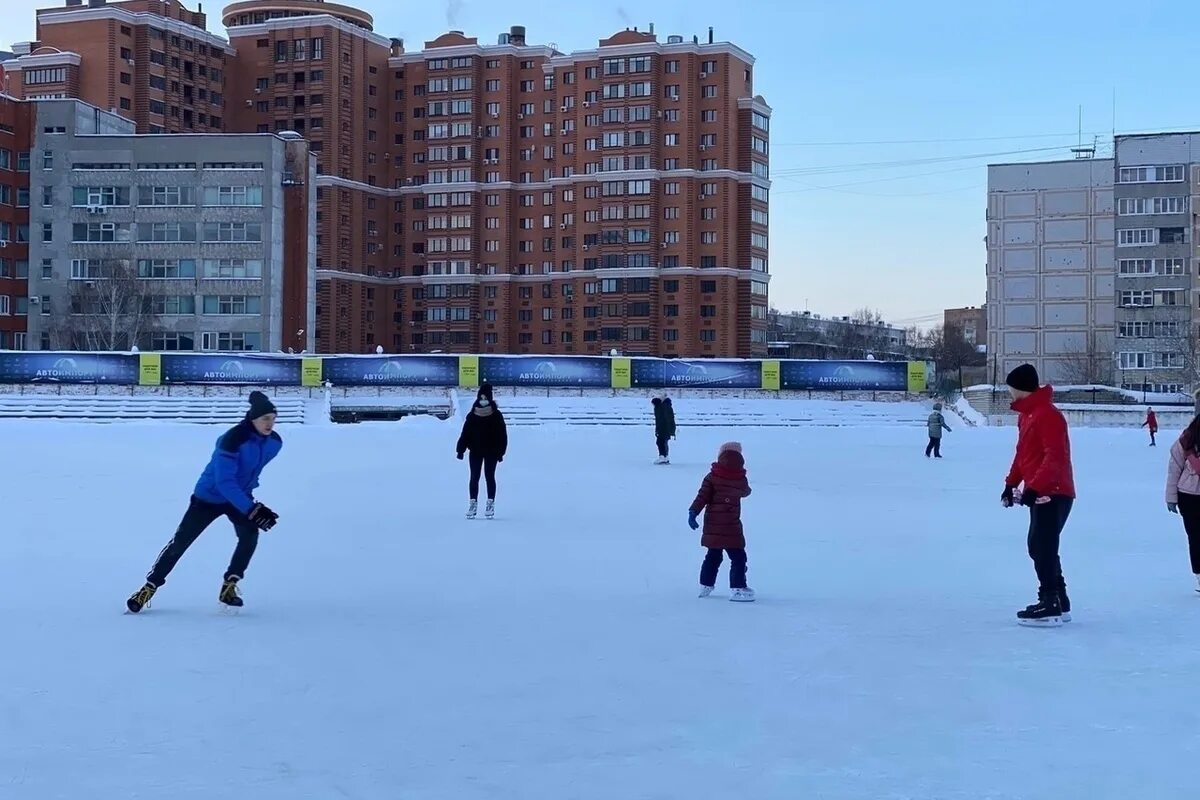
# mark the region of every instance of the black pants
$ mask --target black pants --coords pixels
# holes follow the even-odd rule
[[[471,500],[478,500],[481,471],[486,479],[488,499],[494,500],[496,495],[496,470],[498,458],[491,456],[484,456],[473,451],[469,455],[470,472],[469,495]]]
[[[729,548],[724,551],[728,553],[731,562],[730,573],[730,588],[737,589],[747,587],[747,554],[745,548]],[[718,574],[723,558],[723,551],[719,548],[708,548],[700,573],[700,585],[711,587],[715,585]]]
[[[200,500],[193,496],[190,505],[172,538],[160,553],[153,567],[147,576],[147,580],[157,586],[165,584],[167,577],[182,556],[206,528],[220,516],[226,516],[234,525],[238,541],[225,576],[242,578],[257,547],[259,530],[246,516],[229,504],[213,504]]]
[[[656,435],[656,443],[659,455],[665,459],[669,456],[669,436]]]
[[[1156,431],[1150,430],[1151,446],[1156,446]]]
[[[1057,596],[1061,599],[1066,593],[1065,581],[1063,577],[1059,552],[1061,534],[1069,516],[1074,499],[1061,496],[1053,496],[1049,502],[1041,505],[1035,505],[1030,508],[1030,523],[1027,545],[1039,582],[1039,597]]]
[[[931,437],[925,451],[926,458],[932,454],[936,457],[941,458],[940,449],[941,437]]]
[[[1193,574],[1200,575],[1200,496],[1180,492],[1178,498],[1178,509],[1183,521],[1188,540],[1191,565]]]

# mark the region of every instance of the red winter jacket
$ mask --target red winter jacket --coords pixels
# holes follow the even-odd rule
[[[1155,412],[1149,410],[1146,420],[1143,424],[1143,428],[1148,426],[1150,433],[1156,433],[1158,430],[1157,418]]]
[[[744,467],[744,456],[732,449],[720,453],[709,474],[705,476],[697,496],[690,509],[694,513],[704,512],[702,546],[709,548],[733,549],[746,547],[740,515],[741,509],[741,499],[749,496],[751,491]]]
[[[1015,487],[1023,482],[1026,489],[1041,495],[1075,497],[1067,422],[1064,416],[1052,403],[1053,389],[1048,384],[1027,397],[1012,403],[1012,409],[1018,412],[1018,438],[1015,457],[1005,484]]]

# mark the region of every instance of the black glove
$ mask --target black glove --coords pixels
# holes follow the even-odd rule
[[[246,517],[262,531],[268,531],[275,526],[279,518],[278,514],[260,502],[256,502]]]
[[[458,452],[457,455],[457,459],[459,460],[463,460],[464,458],[464,452]]]
[[[1028,507],[1033,507],[1040,496],[1037,492],[1026,487],[1021,496],[1021,504]]]
[[[1015,487],[1006,485],[1006,486],[1001,496],[1002,505],[1007,508],[1012,507],[1014,503],[1014,491]]]
[[[505,456],[501,455],[499,457],[498,455],[497,461],[498,463],[503,462]]]

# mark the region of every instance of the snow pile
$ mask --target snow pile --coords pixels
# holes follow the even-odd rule
[[[960,396],[950,403],[949,408],[969,425],[973,427],[984,427],[988,425],[987,417],[975,409],[961,394]]]

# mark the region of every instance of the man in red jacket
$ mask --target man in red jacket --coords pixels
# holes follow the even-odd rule
[[[1147,427],[1150,435],[1150,446],[1156,446],[1156,434],[1158,430],[1158,426],[1156,414],[1152,408],[1148,408],[1146,419],[1142,427]]]
[[[1017,451],[1000,500],[1005,507],[1021,504],[1030,508],[1030,524],[1027,543],[1039,582],[1038,602],[1017,613],[1018,622],[1025,625],[1054,626],[1070,620],[1070,602],[1066,592],[1059,554],[1060,536],[1071,510],[1075,496],[1068,429],[1064,416],[1053,404],[1053,388],[1049,385],[1039,388],[1038,372],[1032,365],[1022,364],[1009,374],[1006,381],[1014,401],[1010,407],[1019,414]]]

